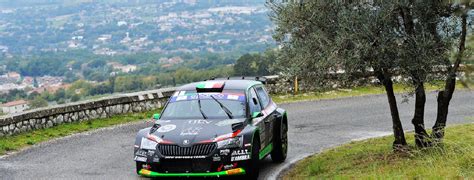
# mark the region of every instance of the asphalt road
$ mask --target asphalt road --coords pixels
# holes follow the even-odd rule
[[[135,174],[135,165],[132,159],[133,144],[136,132],[140,129],[146,127],[145,123],[140,122],[119,127],[104,129],[84,134],[77,135],[41,144],[7,157],[0,158],[0,179],[143,179]],[[261,179],[274,179],[279,171],[294,162],[308,155],[319,152],[324,149],[350,141],[391,134],[391,121],[386,96],[382,95],[348,98],[334,100],[312,101],[280,105],[289,112],[289,153],[286,163],[280,164],[273,164],[267,157],[262,170]],[[474,115],[474,91],[457,91],[452,99],[449,115],[448,124],[463,123],[472,123]],[[414,104],[413,99],[408,103],[402,103],[399,97],[399,105],[400,113],[405,129],[411,130],[412,126],[410,122]],[[435,93],[429,93],[426,110],[426,127],[431,127],[434,121],[436,112]]]

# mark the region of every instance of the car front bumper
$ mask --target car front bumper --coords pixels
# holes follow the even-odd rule
[[[143,176],[155,178],[153,177],[215,177],[228,176],[239,175],[243,175],[246,173],[245,169],[241,168],[235,168],[237,169],[232,169],[224,171],[217,172],[199,173],[161,173],[143,169],[139,171],[139,174]]]

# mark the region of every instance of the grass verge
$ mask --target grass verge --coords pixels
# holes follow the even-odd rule
[[[469,179],[474,177],[474,124],[468,124],[466,125],[459,125],[447,128],[444,147],[421,149],[411,147],[409,153],[394,153],[391,148],[393,137],[385,137],[350,143],[321,153],[305,159],[295,165],[282,179],[421,179]],[[406,137],[410,144],[414,144],[413,133],[408,133]]]
[[[368,95],[383,94],[386,92],[383,86],[367,85],[369,86],[365,86],[355,87],[351,89],[339,89],[323,92],[306,92],[295,95],[291,94],[282,94],[272,95],[272,100],[276,103],[284,103],[302,101],[316,100],[333,99],[347,97],[351,97]],[[425,84],[426,91],[432,91],[442,89],[444,86],[443,82],[436,82],[432,84]],[[406,85],[398,84],[394,84],[394,89],[395,93],[406,93],[410,91],[410,87]],[[467,89],[459,83],[456,86],[457,89]]]
[[[12,151],[16,151],[29,146],[42,142],[50,140],[55,138],[67,136],[73,134],[92,130],[125,123],[134,122],[150,118],[152,114],[161,111],[159,110],[150,111],[138,113],[133,113],[118,115],[108,118],[96,119],[88,121],[79,122],[63,124],[49,128],[36,130],[15,135],[11,136],[3,137],[0,140],[0,155],[3,155],[7,153]]]

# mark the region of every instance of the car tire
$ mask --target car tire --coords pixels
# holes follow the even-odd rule
[[[283,120],[275,124],[274,128],[273,149],[271,153],[271,157],[273,162],[280,163],[284,162],[286,160],[288,148],[288,138],[287,134],[288,128],[287,122],[282,119]]]
[[[252,144],[251,159],[248,161],[247,161],[245,178],[248,179],[257,180],[259,176],[260,166],[259,151],[260,153],[260,141],[258,137],[254,137],[253,143]]]
[[[136,172],[139,176],[140,174],[139,173],[140,171],[143,167],[144,163],[142,162],[136,162]]]

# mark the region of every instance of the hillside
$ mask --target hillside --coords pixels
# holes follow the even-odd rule
[[[90,51],[97,55],[117,55],[144,52],[151,52],[163,54],[207,52],[215,53],[222,52],[238,52],[261,51],[274,44],[271,35],[272,25],[267,15],[264,0],[233,1],[223,0],[214,1],[202,0],[161,0],[157,1],[143,0],[103,0],[99,1],[85,0],[64,1],[48,0],[14,0],[0,0],[0,55],[6,57],[52,52],[65,52],[75,50],[83,50]]]

